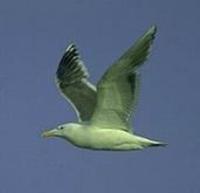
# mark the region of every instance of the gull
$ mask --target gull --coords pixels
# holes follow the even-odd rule
[[[162,142],[149,139],[135,134],[130,123],[132,113],[135,108],[138,93],[139,79],[138,68],[145,62],[149,55],[150,51],[156,32],[156,26],[153,25],[136,41],[134,45],[129,48],[117,61],[112,64],[97,83],[96,87],[88,81],[89,74],[81,59],[77,49],[73,43],[68,46],[58,66],[56,74],[56,83],[61,93],[75,109],[78,119],[78,123],[69,123],[60,125],[53,129],[47,130],[42,133],[42,137],[55,137],[62,138],[68,141],[72,144],[78,147],[94,150],[100,150],[121,151],[140,150],[148,147],[157,146],[165,146],[166,144]]]

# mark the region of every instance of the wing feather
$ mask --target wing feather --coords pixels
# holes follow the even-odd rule
[[[150,48],[156,33],[156,27],[152,26],[140,39],[121,56],[117,62],[116,62],[108,69],[99,82],[97,86],[97,105],[91,120],[92,124],[101,126],[103,128],[112,128],[125,130],[131,132],[129,122],[132,111],[136,101],[138,88],[138,84],[139,80],[137,70],[140,65],[146,60],[149,54]]]
[[[94,110],[96,103],[96,88],[87,80],[88,76],[89,76],[87,71],[74,44],[71,44],[66,50],[58,66],[58,68],[56,74],[56,81],[57,85],[60,90],[62,95],[69,101],[75,110],[78,117],[80,121],[88,121],[91,117],[94,111]]]

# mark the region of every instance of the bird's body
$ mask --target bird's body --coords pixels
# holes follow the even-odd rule
[[[68,128],[67,130],[61,129],[61,132],[57,132],[57,130],[51,130],[49,134],[53,134],[54,136],[61,137],[67,140],[73,144],[73,145],[84,148],[95,150],[109,150],[118,151],[139,150],[145,148],[143,147],[155,146],[164,145],[164,144],[157,141],[154,141],[140,136],[134,135],[131,133],[127,132],[123,130],[112,128],[107,128],[97,127],[90,125],[86,124],[82,124],[68,123],[69,124],[62,125],[61,128]]]
[[[130,119],[132,111],[135,106],[135,102],[137,97],[138,83],[139,77],[137,71],[138,67],[146,60],[153,40],[156,32],[156,27],[152,26],[138,41],[109,68],[98,83],[96,87],[87,80],[88,76],[87,70],[80,59],[80,57],[74,44],[71,44],[67,49],[59,64],[57,72],[57,85],[63,95],[72,105],[76,111],[79,119],[79,123],[71,123],[60,125],[57,128],[47,131],[42,132],[44,137],[58,137],[63,138],[70,142],[74,145],[82,148],[86,148],[96,150],[105,150],[120,151],[137,150],[153,146],[161,146],[166,145],[161,142],[148,139],[134,134],[130,125]]]

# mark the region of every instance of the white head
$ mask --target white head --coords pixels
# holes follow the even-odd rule
[[[72,135],[78,130],[82,127],[80,124],[73,123],[69,123],[67,124],[63,124],[56,127],[56,128],[45,131],[42,133],[42,137],[48,138],[51,137],[58,137],[67,139],[71,138]]]

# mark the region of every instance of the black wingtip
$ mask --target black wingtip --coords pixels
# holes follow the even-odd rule
[[[157,25],[153,24],[155,25],[153,25],[148,29],[154,33],[158,32],[157,31]]]
[[[65,50],[65,52],[71,52],[76,51],[77,52],[76,44],[73,42],[71,42],[67,47]]]
[[[65,52],[58,65],[57,71],[56,72],[56,76],[59,81],[65,82],[65,84],[71,84],[72,82],[79,81],[84,78],[86,78],[88,77],[88,73],[81,59],[77,48],[74,42],[71,42],[67,48],[66,48]]]
[[[153,40],[155,37],[155,35],[157,31],[157,26],[155,25],[153,25],[147,30],[146,35],[149,36],[149,34],[152,38]]]

